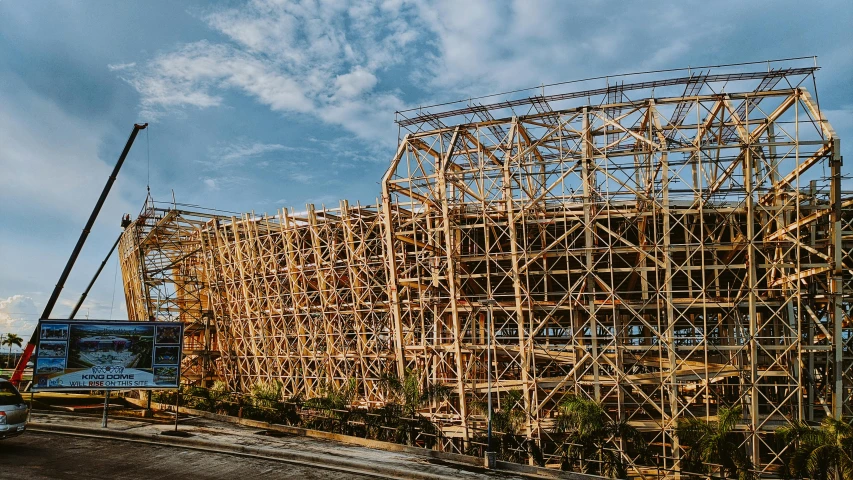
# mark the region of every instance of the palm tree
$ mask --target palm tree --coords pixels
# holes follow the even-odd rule
[[[11,351],[13,346],[22,347],[23,339],[19,336],[14,333],[9,333],[2,341],[1,345],[5,345],[9,346],[9,353],[7,359],[7,368],[10,366],[12,355]]]
[[[401,380],[394,374],[383,374],[380,379],[385,394],[389,402],[401,405],[406,415],[410,417],[415,417],[419,408],[426,403],[435,400],[441,400],[447,397],[452,391],[451,387],[439,384],[423,383],[421,379],[421,372],[417,370],[406,369],[404,376]]]
[[[291,398],[288,402],[284,402],[282,382],[275,380],[265,381],[261,379],[253,385],[244,405],[247,409],[247,413],[251,418],[272,423],[285,423],[291,425],[299,424],[301,420],[298,413],[299,400]],[[219,385],[217,391],[213,391],[213,401],[218,403],[227,396],[227,385]]]
[[[307,399],[304,403],[305,408],[322,411],[321,416],[313,417],[307,422],[305,427],[342,434],[350,434],[350,421],[354,411],[352,407],[358,392],[356,379],[350,377],[349,381],[339,386],[335,386],[331,381],[322,381],[319,389],[322,395]]]
[[[580,460],[582,472],[609,476],[615,478],[625,478],[627,474],[627,466],[623,459],[623,453],[642,461],[647,455],[647,446],[645,440],[639,431],[624,420],[616,421],[609,418],[603,408],[596,402],[576,396],[569,396],[559,405],[555,428],[556,433],[567,434],[564,450],[563,469],[568,469],[575,459]],[[619,448],[618,440],[622,441],[623,447]]]
[[[423,440],[427,447],[431,447],[438,439],[441,434],[440,429],[428,418],[421,415],[418,411],[422,406],[433,401],[439,401],[447,398],[452,391],[451,387],[445,385],[426,382],[421,381],[421,372],[417,370],[407,369],[402,380],[393,374],[383,374],[380,380],[387,399],[386,404],[379,413],[383,415],[392,414],[398,411],[403,414],[399,419],[400,423],[397,427],[397,438],[409,445],[414,445],[418,430],[426,434]]]
[[[732,408],[720,407],[718,414],[718,420],[710,422],[696,418],[678,420],[676,434],[682,446],[686,446],[687,450],[682,460],[682,470],[697,473],[709,473],[712,469],[711,465],[719,465],[719,472],[722,478],[736,477],[740,480],[747,480],[753,478],[753,464],[741,446],[743,438],[742,434],[732,431],[742,416],[742,406],[737,406]]]
[[[816,480],[853,480],[853,424],[842,421],[827,416],[823,421],[818,429],[803,422],[796,422],[791,425],[781,427],[776,430],[777,435],[785,444],[796,442],[797,446],[789,456],[786,462],[788,477],[794,477],[798,478],[809,477]]]
[[[523,407],[523,394],[521,390],[509,390],[501,399],[501,408],[492,410],[492,429],[494,433],[491,443],[488,447],[489,451],[497,452],[499,458],[505,461],[520,463],[527,459],[527,453],[525,447],[533,448],[536,444],[531,444],[522,436],[521,431],[527,417]],[[488,401],[475,401],[470,404],[471,412],[488,417]],[[533,451],[534,458],[538,463],[541,452]]]
[[[208,388],[197,386],[191,386],[182,393],[182,404],[190,408],[205,410],[214,413],[226,413],[233,408],[234,402],[231,401],[231,395],[227,383],[218,379]]]

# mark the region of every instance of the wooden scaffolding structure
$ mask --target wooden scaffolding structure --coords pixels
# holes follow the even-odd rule
[[[228,367],[219,361],[218,339],[212,314],[207,278],[201,256],[201,245],[199,227],[217,215],[181,210],[169,203],[159,208],[149,195],[139,216],[125,230],[118,246],[129,321],[180,321],[184,323],[184,346],[181,377],[187,382],[205,386],[222,376],[222,369]]]
[[[424,412],[442,421],[446,448],[461,451],[482,439],[487,423],[470,406],[487,401],[489,369],[495,406],[524,411],[523,434],[533,442],[551,441],[557,405],[569,394],[599,401],[611,417],[638,427],[657,451],[665,471],[678,471],[681,448],[673,431],[680,418],[714,419],[720,406],[743,406],[743,417],[737,426],[760,474],[776,471],[785,448],[771,435],[778,426],[794,421],[853,415],[853,198],[842,190],[840,141],[805,87],[816,67],[785,67],[760,71],[702,70],[683,77],[644,79],[576,92],[518,98],[431,113],[420,111],[399,114],[398,123],[406,133],[382,182],[382,198],[374,208],[341,204],[338,209],[281,210],[276,216],[215,217],[188,223],[170,259],[189,263],[205,287],[197,310],[212,315],[221,352],[218,370],[235,389],[246,391],[258,380],[281,380],[286,394],[305,398],[355,381],[360,403],[383,402],[382,376],[416,371],[424,381],[452,387],[453,395]],[[161,311],[147,292],[157,288],[150,272],[164,272],[123,244],[122,265],[128,305],[149,316]],[[158,225],[180,223],[181,213],[164,213]],[[160,244],[137,234],[134,246]],[[503,405],[507,398],[520,398],[517,405]]]
[[[227,378],[236,390],[248,391],[259,381],[281,380],[285,395],[308,398],[347,386],[352,379],[358,382],[358,396],[362,401],[383,402],[379,382],[395,357],[389,321],[390,315],[386,293],[387,273],[380,215],[374,207],[350,206],[343,201],[339,209],[315,209],[312,205],[302,214],[283,209],[278,216],[259,218],[251,216],[210,221],[202,231],[205,263],[209,272],[214,315],[224,354],[233,364],[234,374]]]

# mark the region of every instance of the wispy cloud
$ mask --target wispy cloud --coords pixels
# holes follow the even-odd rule
[[[461,3],[456,0],[417,1],[419,22],[430,41],[423,68],[412,70],[418,81],[438,91],[450,91],[454,101],[469,94],[474,96],[599,75],[628,72],[671,65],[692,48],[721,34],[727,22],[714,21],[711,17],[696,18],[678,1],[661,1],[653,9],[640,3],[623,3],[611,5],[601,0],[570,2],[562,0],[514,0],[506,1],[474,0]],[[660,30],[649,25],[666,27],[666,41],[662,41]]]
[[[311,110],[313,106],[296,79],[258,57],[230,46],[200,41],[182,46],[176,51],[157,57],[144,66],[129,71],[125,79],[139,91],[144,115],[155,117],[168,109],[190,107],[206,108],[220,105],[223,99],[217,92],[232,88],[241,90],[276,111],[291,111],[302,112]]]
[[[113,71],[118,71],[127,70],[132,68],[136,66],[136,62],[129,62],[131,63],[112,64],[108,64],[107,66],[108,70]]]
[[[209,147],[209,158],[197,161],[207,174],[199,178],[204,186],[209,191],[227,190],[250,183],[250,179],[244,177],[243,169],[247,166],[254,168],[271,168],[284,178],[306,185],[318,182],[318,178],[309,172],[308,163],[302,159],[307,155],[317,155],[322,149],[330,153],[333,142],[319,144],[316,149],[312,146],[290,146],[274,143],[253,142],[244,140],[238,140],[232,143]],[[319,183],[324,183],[321,178]]]
[[[208,170],[219,171],[234,167],[242,167],[251,161],[254,167],[266,167],[272,163],[285,164],[292,164],[288,158],[275,158],[272,154],[280,153],[301,154],[314,151],[314,149],[302,146],[296,147],[272,143],[252,142],[239,139],[232,143],[213,146],[208,149],[209,156],[205,159],[196,161]]]
[[[228,39],[217,42],[203,40],[178,46],[139,65],[116,70],[141,93],[141,107],[150,116],[187,108],[210,108],[224,104],[226,91],[238,91],[277,112],[307,115],[349,131],[359,139],[381,143],[385,150],[395,143],[393,112],[409,107],[412,99],[397,88],[402,84],[416,85],[426,103],[456,98],[466,93],[481,93],[532,86],[542,82],[576,78],[579,65],[606,73],[618,65],[622,69],[669,64],[702,39],[721,32],[713,23],[697,29],[680,6],[674,2],[664,13],[671,42],[655,42],[655,33],[641,26],[650,22],[627,22],[618,27],[597,17],[602,5],[598,2],[566,8],[565,2],[549,0],[495,2],[484,0],[391,1],[337,2],[255,0],[237,8],[211,7],[198,15],[210,28]],[[629,5],[620,13],[652,21],[662,14]],[[626,64],[625,57],[637,59]]]
[[[366,0],[361,2],[252,0],[237,7],[214,6],[195,13],[219,38],[182,44],[138,64],[114,65],[116,71],[140,92],[142,109],[151,116],[193,108],[211,108],[224,105],[235,91],[291,119],[297,115],[340,127],[362,142],[359,155],[368,158],[376,151],[384,160],[397,139],[393,112],[415,106],[587,77],[689,65],[745,61],[791,49],[794,36],[779,36],[780,50],[752,49],[721,43],[719,38],[751,38],[755,33],[754,22],[728,20],[750,18],[752,6],[735,0],[722,0],[720,5],[697,17],[692,10],[699,3],[665,0],[653,8],[637,2],[612,6],[601,0],[570,2],[559,0]],[[780,11],[796,4],[791,0],[782,0]]]
[[[309,114],[322,121],[349,130],[359,137],[393,143],[393,111],[406,105],[394,90],[375,91],[379,83],[379,72],[405,60],[417,35],[415,30],[405,19],[405,12],[414,10],[404,2],[365,2],[350,6],[333,2],[281,2],[256,0],[241,8],[211,9],[200,16],[211,28],[227,37],[231,41],[215,43],[204,40],[182,45],[172,51],[158,55],[141,65],[114,69],[140,93],[143,114],[150,117],[185,108],[212,108],[223,104],[225,92],[231,90],[242,92],[276,112]]]
[[[362,67],[357,67],[349,73],[338,75],[335,79],[336,96],[348,98],[356,97],[361,94],[372,89],[377,84],[377,77],[372,73]]]
[[[291,149],[293,147],[288,147],[278,144],[266,144],[257,142],[251,144],[241,143],[229,145],[223,149],[220,159],[227,161],[234,161],[263,155],[267,153]]]
[[[199,180],[207,191],[211,191],[230,190],[242,188],[251,183],[251,179],[241,176],[229,174],[223,175],[207,175],[199,177]]]
[[[315,178],[311,175],[303,172],[295,172],[290,174],[290,178],[300,183],[308,184]]]

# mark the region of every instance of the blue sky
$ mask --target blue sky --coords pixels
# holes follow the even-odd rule
[[[845,0],[805,3],[798,1],[660,1],[656,2],[556,1],[343,1],[143,2],[0,0],[0,333],[12,331],[28,336],[135,121],[147,121],[152,126],[138,138],[53,316],[65,317],[119,231],[120,215],[139,212],[148,182],[155,199],[181,202],[241,212],[273,213],[282,206],[301,208],[308,202],[336,206],[340,198],[372,204],[379,193],[378,182],[396,146],[395,110],[567,80],[645,70],[816,55],[822,68],[817,75],[820,105],[839,134],[848,157],[853,136],[853,6]],[[126,318],[120,277],[114,260],[109,263],[80,314],[94,318]]]

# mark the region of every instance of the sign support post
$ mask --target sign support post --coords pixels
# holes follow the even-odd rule
[[[102,424],[102,428],[107,428],[108,420],[108,407],[109,407],[108,403],[110,394],[110,390],[106,390],[105,393],[104,407],[103,414]]]
[[[175,433],[179,432],[178,431],[178,426],[179,412],[181,393],[181,388],[180,385],[177,391],[175,409]]]

